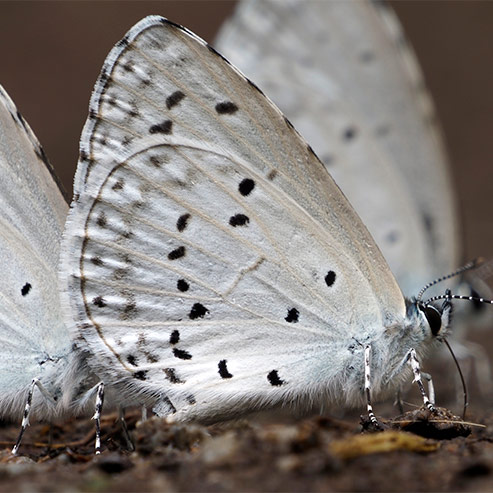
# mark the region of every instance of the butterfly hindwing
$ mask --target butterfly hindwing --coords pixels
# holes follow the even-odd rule
[[[161,402],[162,413],[178,412],[200,418],[234,413],[241,402],[242,410],[314,392],[345,364],[337,348],[344,344],[349,358],[360,326],[379,332],[384,325],[400,323],[405,315],[404,301],[396,283],[367,230],[313,152],[266,97],[207,44],[183,28],[158,17],[148,17],[135,26],[110,53],[95,89],[81,145],[81,162],[76,184],[76,198],[67,225],[61,271],[68,322],[74,317],[73,333],[83,338],[91,354],[90,363],[103,376],[127,391],[121,401]],[[349,310],[361,302],[366,310]]]
[[[49,392],[59,388],[55,381],[58,370],[64,366],[63,362],[71,352],[71,340],[63,322],[58,297],[57,267],[61,237],[68,206],[52,175],[52,170],[39,143],[28,125],[4,89],[0,85],[0,208],[2,212],[0,219],[0,256],[2,260],[2,274],[0,278],[0,326],[1,338],[0,379],[2,387],[0,398],[0,412],[5,415],[11,415],[23,408],[28,387],[35,376],[43,381]],[[33,401],[33,407],[40,411],[38,405],[42,400],[37,393]]]

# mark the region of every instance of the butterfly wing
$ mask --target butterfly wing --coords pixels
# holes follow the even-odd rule
[[[283,2],[250,0],[239,3],[236,13],[220,32],[216,46],[248,76],[253,78],[273,99],[307,139],[351,202],[376,240],[405,294],[414,294],[430,279],[451,271],[458,263],[458,237],[455,207],[446,159],[432,104],[415,57],[392,10],[382,2],[305,2],[293,0]],[[359,145],[362,151],[355,152]]]
[[[363,351],[357,344],[382,333],[385,327],[401,323],[405,316],[405,303],[396,282],[369,233],[312,150],[262,92],[203,41],[185,29],[159,17],[148,17],[133,27],[108,56],[91,100],[89,117],[83,133],[75,197],[65,231],[60,274],[63,304],[75,337],[82,338],[91,355],[89,361],[98,374],[121,390],[120,399],[125,402],[160,402],[157,411],[202,419],[224,416],[304,395],[316,396],[319,389],[327,391],[327,381],[340,386],[353,351]]]
[[[0,380],[0,411],[5,415],[24,406],[25,402],[18,394],[25,392],[34,377],[42,379],[52,371],[58,360],[66,358],[71,346],[70,336],[63,323],[59,304],[57,271],[60,243],[68,206],[55,181],[52,170],[38,141],[4,89],[0,85],[0,208],[2,212],[0,219],[0,256],[2,260],[2,274],[0,278],[0,331],[1,337]],[[45,382],[46,387],[51,390],[50,381]]]

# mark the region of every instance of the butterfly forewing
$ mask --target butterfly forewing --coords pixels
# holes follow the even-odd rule
[[[176,410],[200,416],[224,411],[232,401],[271,402],[304,385],[313,387],[329,380],[345,361],[333,361],[336,345],[354,345],[362,326],[377,332],[404,319],[404,300],[390,272],[368,232],[318,159],[270,101],[254,86],[199,38],[162,18],[150,17],[138,23],[110,54],[95,90],[81,146],[81,167],[76,184],[78,192],[67,226],[61,273],[66,288],[64,302],[77,323],[74,333],[83,337],[92,352],[92,364],[115,383],[154,401],[160,396],[166,413]],[[361,302],[366,310],[352,310]],[[321,362],[320,352],[328,356]]]

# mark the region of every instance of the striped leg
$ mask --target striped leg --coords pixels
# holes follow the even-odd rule
[[[17,455],[23,435],[25,431],[30,424],[29,421],[29,415],[31,410],[32,402],[33,395],[35,387],[39,387],[38,388],[46,400],[50,402],[54,406],[57,404],[49,393],[44,387],[41,383],[38,378],[34,378],[31,383],[28,393],[22,419],[21,429],[16,442],[12,450],[12,455]]]
[[[104,383],[100,382],[97,388],[97,392],[95,408],[95,412],[92,418],[95,420],[96,429],[95,448],[95,454],[97,455],[101,453],[101,433],[100,420],[102,408],[104,400]]]
[[[24,410],[20,433],[19,434],[15,445],[12,450],[12,455],[17,455],[18,450],[24,433],[29,425],[29,415],[31,407],[34,388],[38,379],[34,378],[32,381],[31,386],[29,390]]]
[[[424,405],[432,412],[435,412],[436,410],[434,406],[430,401],[427,395],[421,378],[421,374],[418,360],[414,349],[410,349],[407,356],[407,360],[410,364],[414,375],[414,379],[413,382],[417,383],[417,384],[422,395]],[[434,388],[433,390],[433,398],[434,396]],[[431,386],[430,391],[432,387]]]
[[[367,399],[367,411],[371,422],[378,427],[380,427],[378,421],[373,412],[371,401],[371,346],[366,344],[365,349],[365,391]]]
[[[431,374],[423,372],[421,372],[422,377],[427,381],[427,385],[428,389],[430,403],[434,405],[435,403],[435,391],[433,382]]]

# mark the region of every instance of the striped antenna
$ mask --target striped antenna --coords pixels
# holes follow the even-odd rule
[[[447,280],[458,275],[463,273],[463,272],[477,268],[483,262],[483,258],[478,258],[468,263],[454,272],[445,276],[439,278],[432,281],[423,287],[418,294],[416,299],[419,304],[423,295],[426,290],[442,281]],[[436,299],[444,299],[445,295],[443,297],[439,297]],[[425,305],[429,303],[427,302]]]
[[[483,303],[489,304],[493,304],[493,300],[485,299],[481,297],[471,296],[459,295],[455,295],[448,293],[430,298],[424,303],[424,307],[435,301],[445,299],[450,300],[455,299],[466,300]]]

